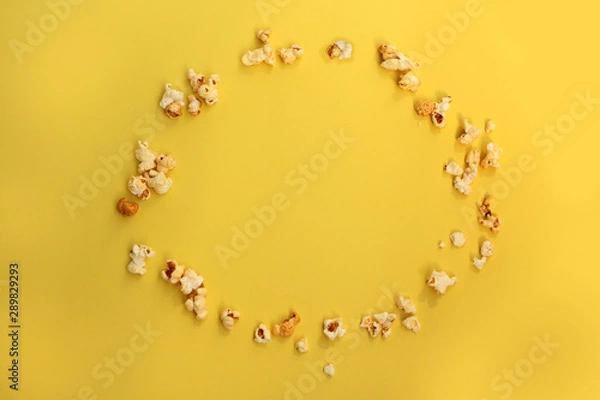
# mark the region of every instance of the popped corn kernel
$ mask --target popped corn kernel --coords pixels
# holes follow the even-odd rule
[[[201,111],[202,102],[197,99],[195,95],[191,94],[189,95],[188,96],[188,104],[187,109],[188,113],[194,116],[200,115]]]
[[[307,339],[306,338],[302,338],[295,343],[295,347],[297,351],[301,353],[305,353],[308,352],[309,348]]]
[[[438,245],[439,248],[441,249],[445,248],[445,243],[442,241],[440,241]]]
[[[281,324],[277,324],[273,326],[273,335],[280,335],[286,337],[292,336],[294,332],[296,324],[300,322],[300,316],[296,312],[292,312],[289,318],[285,319]]]
[[[254,340],[258,343],[262,344],[269,343],[271,340],[271,333],[266,325],[261,323],[255,331],[254,334]]]
[[[466,243],[466,239],[465,235],[461,232],[459,231],[455,231],[457,232],[453,232],[450,236],[450,239],[453,245],[458,248],[463,247]]]
[[[218,88],[220,81],[220,76],[217,74],[212,74],[206,82],[199,87],[197,92],[200,98],[209,106],[211,106],[215,104],[219,101],[218,96]]]
[[[433,270],[430,276],[426,282],[428,286],[434,288],[439,294],[444,295],[448,287],[456,284],[458,278],[454,277],[450,278],[446,272]]]
[[[135,150],[135,158],[139,161],[138,168],[138,173],[141,174],[145,173],[145,172],[153,169],[157,166],[155,162],[157,155],[154,151],[150,150],[147,142],[138,141],[138,149]]]
[[[382,327],[380,323],[376,321],[375,322],[371,316],[365,316],[362,320],[360,326],[360,327],[365,328],[371,336],[372,337],[377,337],[381,331]]]
[[[454,176],[458,176],[462,175],[464,171],[463,170],[456,162],[452,161],[450,162],[444,166],[444,171],[449,174]]]
[[[128,189],[132,194],[136,196],[142,200],[147,200],[151,195],[150,191],[148,187],[148,182],[146,178],[142,176],[132,176],[129,180],[127,185]]]
[[[418,320],[417,316],[411,316],[409,317],[408,317],[402,321],[402,325],[408,329],[416,333],[419,332],[420,328],[420,323]]]
[[[202,284],[204,280],[202,276],[198,275],[193,269],[187,269],[179,281],[181,291],[187,295],[199,288]]]
[[[124,197],[118,200],[117,209],[123,216],[132,216],[136,214],[140,206],[136,203],[127,201]]]
[[[167,193],[171,188],[173,183],[171,178],[166,177],[165,172],[160,172],[148,179],[148,186],[154,189],[155,192],[160,195]]]
[[[413,93],[417,91],[421,83],[419,78],[410,71],[402,75],[398,83],[399,87],[404,90],[413,92]]]
[[[381,325],[381,330],[383,338],[387,338],[391,333],[391,328],[392,324],[397,318],[397,314],[384,312],[382,313],[376,314],[373,316],[377,323]]]
[[[236,321],[240,320],[240,313],[237,311],[232,310],[228,308],[222,311],[221,314],[220,318],[223,325],[226,329],[231,330],[233,327]]]
[[[267,30],[258,30],[256,34],[258,40],[265,44],[269,42],[271,35],[271,30],[269,29],[265,29]]]
[[[483,267],[487,260],[488,259],[484,256],[480,259],[479,259],[475,257],[473,259],[473,265],[479,270],[481,270]]]
[[[407,57],[401,52],[397,52],[397,57],[385,60],[380,64],[384,69],[392,71],[408,72],[416,69],[420,68],[420,64],[417,62]]]
[[[338,337],[342,337],[346,334],[346,330],[343,329],[343,322],[341,318],[335,318],[333,319],[328,319],[324,320],[324,328],[323,332],[332,341]]]
[[[172,284],[178,284],[180,280],[184,273],[185,268],[183,265],[179,265],[176,260],[167,260],[166,262],[167,266],[166,270],[161,271],[161,277]]]
[[[381,55],[383,60],[393,59],[398,58],[398,51],[394,45],[388,44],[382,44],[378,49]]]
[[[485,168],[491,167],[496,168],[500,167],[499,159],[503,150],[497,144],[493,143],[488,143],[486,147],[487,152],[483,160],[481,160],[481,165]]]
[[[342,40],[337,40],[327,48],[327,53],[331,59],[336,58],[341,59],[351,58],[353,47],[349,42]]]
[[[127,266],[127,269],[130,273],[142,275],[146,273],[145,264],[145,259],[154,257],[155,253],[149,246],[135,244],[129,254],[131,261]]]
[[[262,47],[254,50],[250,50],[245,53],[242,57],[242,63],[247,66],[252,66],[260,64],[264,62],[269,65],[275,65],[275,57],[272,49],[270,45],[266,44]]]
[[[479,219],[479,223],[483,226],[490,229],[491,231],[495,233],[499,232],[502,221],[498,216],[493,213],[490,207],[491,197],[490,195],[486,195],[483,200],[482,204],[479,208],[480,213],[482,217]]]
[[[335,369],[333,365],[334,364],[327,364],[324,368],[323,370],[325,374],[332,377],[335,373]]]
[[[278,54],[283,62],[286,64],[293,64],[295,60],[303,56],[305,52],[304,48],[297,44],[293,44],[288,48],[281,48],[278,50]]]
[[[431,118],[434,125],[438,128],[442,128],[446,126],[447,122],[446,117],[446,113],[450,108],[450,104],[452,100],[452,96],[444,96],[440,102],[435,103],[435,109],[431,114]]]
[[[159,106],[164,109],[166,114],[169,118],[174,119],[179,118],[183,112],[182,108],[185,104],[183,100],[184,100],[184,95],[182,92],[172,89],[172,85],[168,82],[165,86],[165,91],[161,100]]]
[[[418,115],[423,116],[428,116],[432,114],[436,108],[436,103],[431,101],[424,100],[420,100],[415,103],[415,110]]]
[[[194,92],[197,92],[201,85],[205,83],[206,77],[202,74],[197,74],[191,67],[188,71],[187,77],[189,81],[191,87]]]
[[[463,119],[463,133],[458,137],[457,141],[462,144],[466,145],[470,145],[476,138],[480,136],[481,132],[481,129],[469,123],[468,119]]]
[[[487,240],[482,243],[482,244],[480,248],[480,254],[485,257],[490,257],[492,256],[494,251],[494,247],[492,243],[488,240]]]
[[[199,287],[199,288],[190,292],[187,296],[187,298],[184,304],[187,309],[195,314],[198,320],[204,320],[207,318],[208,314],[206,298],[206,292],[203,287]]]
[[[472,190],[471,185],[475,179],[478,173],[478,167],[480,160],[480,154],[479,150],[473,149],[467,154],[465,160],[467,165],[461,177],[456,176],[454,180],[454,188],[460,193],[465,195],[469,195]]]
[[[403,296],[399,296],[396,300],[396,303],[399,309],[404,311],[409,314],[414,314],[417,312],[417,308],[415,303],[414,302],[414,301],[409,298],[404,298]]]
[[[487,120],[485,127],[485,132],[488,133],[489,133],[495,130],[496,128],[496,124],[493,120],[489,119],[491,120]]]
[[[176,161],[172,155],[167,155],[161,154],[156,157],[156,169],[158,173],[165,173],[165,174],[169,171],[173,169],[177,166],[177,162]]]

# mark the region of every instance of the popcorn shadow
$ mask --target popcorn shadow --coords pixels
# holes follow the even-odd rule
[[[423,302],[427,302],[427,305],[431,308],[436,306],[440,296],[433,288],[429,287],[426,283],[427,279],[423,278],[424,287],[421,291],[418,296],[419,301]],[[428,277],[434,269],[441,270],[438,264],[430,263],[432,264],[423,265],[419,270],[419,271],[423,277]]]

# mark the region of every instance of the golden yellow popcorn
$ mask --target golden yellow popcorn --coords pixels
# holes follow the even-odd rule
[[[266,325],[261,323],[255,331],[254,334],[254,339],[257,343],[264,344],[269,343],[271,340],[271,333]]]
[[[282,48],[278,50],[278,54],[282,60],[286,64],[293,64],[296,59],[301,57],[305,54],[304,48],[296,44],[292,44],[290,48]]]
[[[420,328],[420,322],[419,322],[417,317],[415,316],[410,316],[402,321],[402,325],[408,329],[416,333],[419,332]]]
[[[418,77],[409,71],[402,75],[398,83],[399,87],[404,90],[413,92],[413,93],[417,91],[421,83]]]
[[[145,264],[145,259],[154,257],[155,253],[149,246],[135,244],[129,254],[131,261],[127,266],[127,269],[130,273],[142,275],[146,273]]]
[[[487,260],[487,258],[485,256],[480,259],[479,259],[475,257],[473,259],[473,264],[477,269],[481,270],[486,262]]]
[[[491,119],[486,122],[485,131],[487,133],[489,133],[495,130],[496,128],[496,123],[492,120]]]
[[[485,240],[482,244],[480,248],[480,254],[485,257],[490,257],[493,255],[494,249],[493,245],[489,240]]]
[[[349,42],[342,40],[337,40],[327,48],[327,53],[331,59],[336,58],[341,59],[351,58],[353,47]]]
[[[456,162],[452,161],[450,162],[444,166],[444,171],[451,175],[455,176],[459,176],[463,174],[463,170]]]
[[[495,233],[499,232],[502,221],[498,216],[493,213],[490,207],[491,197],[490,195],[486,195],[481,206],[480,205],[479,209],[481,217],[478,222],[483,226],[490,229],[491,231]]]
[[[172,284],[178,284],[184,273],[185,268],[183,265],[179,265],[175,260],[166,260],[167,268],[161,272],[161,277]]]
[[[465,235],[461,232],[459,231],[455,231],[457,232],[453,232],[450,236],[450,239],[453,245],[458,248],[463,247],[466,243],[466,239]]]
[[[272,331],[274,335],[280,335],[286,337],[292,336],[295,329],[295,325],[300,322],[300,316],[296,312],[292,312],[289,318],[283,321],[282,324],[275,324]]]
[[[181,116],[183,112],[182,108],[185,104],[183,100],[184,100],[184,95],[182,92],[172,89],[172,85],[168,82],[165,86],[165,91],[161,100],[159,106],[164,109],[167,116],[172,119],[175,119]]]
[[[138,141],[138,149],[135,150],[135,158],[139,161],[138,168],[138,173],[141,174],[145,173],[147,171],[154,169],[156,166],[155,162],[157,155],[154,151],[150,150],[147,142]]]
[[[297,351],[301,353],[305,353],[308,352],[309,348],[307,339],[306,338],[302,338],[295,343],[295,347]]]
[[[426,280],[427,285],[435,289],[439,294],[444,295],[448,287],[456,284],[458,278],[454,277],[450,278],[446,272],[433,270],[433,271],[427,281]]]
[[[165,172],[160,172],[155,175],[148,180],[148,184],[157,194],[161,195],[167,193],[171,188],[173,183],[171,178],[166,177]]]
[[[119,199],[117,206],[117,210],[124,216],[132,216],[136,214],[140,206],[136,203],[127,201],[127,199],[123,197],[123,198]]]
[[[446,113],[450,108],[450,104],[452,100],[452,96],[446,96],[441,99],[441,101],[435,104],[435,109],[431,114],[431,118],[434,125],[438,128],[442,128],[446,126],[447,122],[446,117]]]
[[[242,57],[242,63],[247,66],[252,66],[257,65],[264,62],[269,65],[275,65],[275,57],[272,49],[270,45],[267,44],[262,47],[254,50],[250,50],[245,53]]]
[[[463,133],[458,137],[457,141],[462,144],[469,145],[481,134],[482,130],[469,123],[468,119],[463,119]]]
[[[142,200],[147,200],[151,195],[150,191],[148,187],[148,182],[146,178],[142,176],[131,176],[128,182],[128,189],[132,194],[136,196]]]
[[[332,341],[338,337],[344,336],[346,332],[343,328],[343,322],[341,318],[336,318],[332,319],[326,319],[324,322],[324,328],[323,332]]]
[[[334,364],[326,364],[328,365],[324,366],[324,373],[327,375],[332,377],[335,373],[335,369],[333,365]]]
[[[497,144],[493,143],[488,143],[486,147],[487,152],[483,160],[481,160],[481,165],[485,168],[490,168],[488,167],[496,168],[500,167],[499,159],[503,150]]]
[[[221,314],[220,318],[223,325],[226,329],[231,330],[233,327],[236,321],[240,320],[240,313],[237,311],[232,310],[228,308],[222,311]]]
[[[201,111],[202,102],[197,99],[195,95],[191,94],[189,95],[188,96],[188,104],[187,109],[188,113],[194,116],[200,115]]]
[[[399,309],[404,311],[408,314],[415,314],[417,310],[416,304],[410,298],[406,298],[402,296],[400,296],[396,299],[396,303]]]
[[[269,42],[271,34],[271,30],[269,29],[265,30],[258,30],[256,34],[258,40],[265,44]]]

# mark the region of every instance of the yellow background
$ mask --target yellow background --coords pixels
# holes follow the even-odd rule
[[[564,4],[481,0],[482,15],[473,19],[417,72],[423,83],[416,96],[397,89],[395,74],[378,67],[377,45],[389,41],[407,53],[427,56],[428,33],[436,37],[450,26],[446,14],[465,12],[465,0],[417,2],[265,1],[264,20],[255,1],[232,2],[87,0],[73,9],[19,65],[8,44],[10,39],[25,41],[28,19],[35,24],[50,11],[44,1],[5,2],[0,31],[3,86],[0,106],[2,159],[1,183],[0,281],[7,281],[9,261],[21,264],[21,385],[18,394],[7,389],[8,336],[1,334],[2,399],[165,399],[169,398],[270,399],[394,398],[415,399],[500,399],[508,392],[492,387],[497,375],[525,362],[538,336],[561,345],[512,392],[511,399],[597,399],[599,346],[597,232],[600,191],[596,153],[600,113],[598,105],[551,149],[536,145],[536,133],[568,114],[577,92],[599,98],[597,4],[576,0]],[[153,150],[173,154],[178,162],[172,192],[140,204],[139,214],[126,220],[115,211],[116,200],[127,195],[126,181],[136,168],[133,152],[96,197],[70,215],[62,200],[65,195],[78,196],[81,176],[88,179],[104,167],[98,157],[118,156],[120,146],[134,145],[140,139],[149,139]],[[497,121],[498,130],[477,140],[477,147],[492,139],[504,148],[501,170],[481,172],[470,197],[458,196],[441,167],[451,158],[462,164],[465,150],[453,141],[462,116],[481,126],[488,117]],[[220,102],[196,118],[186,115],[174,122],[159,114],[158,104],[166,81],[188,94],[187,68],[221,75]],[[242,227],[253,215],[251,209],[268,204],[275,193],[284,192],[291,204],[226,270],[215,255],[216,244],[229,245],[233,226]],[[184,308],[181,294],[158,277],[166,258],[174,258],[204,275],[209,292],[209,319],[199,323]],[[397,324],[389,340],[372,340],[356,323],[368,311],[396,310],[389,296],[401,293],[416,299],[423,330],[415,335]],[[284,181],[287,174],[322,150],[330,131],[342,130],[356,141],[299,195]],[[271,25],[275,49],[296,42],[306,47],[306,55],[294,65],[244,67],[239,60],[244,51],[259,46],[253,31]],[[107,388],[91,372],[107,358],[125,352],[139,324],[161,333]],[[438,132],[411,110],[414,98],[437,98],[444,93],[453,95],[448,127]],[[303,316],[294,338],[260,346],[251,339],[258,322],[271,324],[283,319],[291,308]],[[480,228],[469,212],[495,184],[502,194],[494,203],[505,224],[497,236]],[[128,251],[135,242],[149,245],[157,251],[144,277],[127,274]],[[440,298],[423,283],[434,266],[459,277],[459,283]],[[323,318],[340,315],[348,323],[348,336],[331,344],[321,333]],[[324,48],[338,37],[352,41],[355,51],[352,60],[328,60]],[[491,237],[497,251],[480,273],[470,263],[482,239]],[[223,306],[238,308],[243,319],[227,334],[216,317]],[[312,378],[306,363],[335,362],[338,371],[333,379]],[[515,168],[524,154],[536,166],[510,185],[502,176]],[[449,246],[448,235],[455,229],[466,233],[469,244],[460,250]],[[306,335],[312,350],[303,356],[294,352],[293,341]],[[2,333],[7,323],[7,290],[2,287]],[[143,118],[155,114],[162,129],[152,128]],[[442,251],[436,247],[440,238],[448,244]]]

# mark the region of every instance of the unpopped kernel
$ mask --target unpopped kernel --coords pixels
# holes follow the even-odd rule
[[[271,333],[266,325],[261,323],[256,329],[254,333],[254,339],[257,343],[264,344],[269,343],[271,340]]]
[[[411,316],[409,317],[408,317],[402,321],[402,325],[408,329],[416,333],[419,332],[420,328],[420,323],[418,320],[417,316]]]
[[[453,245],[458,248],[463,247],[466,243],[466,239],[465,235],[461,232],[459,231],[455,231],[457,232],[453,232],[450,236],[450,239]]]
[[[481,133],[481,129],[469,123],[468,119],[463,119],[463,133],[458,137],[457,141],[462,144],[466,145],[470,145]]]
[[[161,100],[159,106],[164,109],[166,114],[169,118],[174,119],[178,118],[182,115],[183,111],[182,107],[185,105],[184,100],[184,93],[171,88],[173,87],[169,82],[165,86],[165,91]]]
[[[428,286],[434,288],[438,293],[444,295],[448,287],[455,285],[458,279],[455,277],[450,278],[446,272],[433,270],[430,276],[426,282]]]
[[[337,40],[327,48],[327,53],[331,59],[336,58],[341,59],[351,58],[353,47],[349,42],[342,40]]]
[[[130,273],[142,275],[146,273],[145,264],[145,259],[154,257],[155,253],[149,246],[135,244],[129,254],[131,261],[127,266],[127,269]]]
[[[485,195],[483,202],[479,209],[481,216],[479,219],[479,223],[483,226],[490,229],[491,231],[495,233],[499,232],[502,221],[498,216],[493,213],[490,207],[491,197],[490,195]]]
[[[481,164],[483,168],[490,168],[488,167],[496,168],[500,167],[499,159],[503,150],[497,144],[493,143],[488,143],[486,147],[486,153],[485,157],[481,160]]]
[[[272,331],[274,335],[280,335],[286,337],[292,336],[295,329],[295,325],[300,322],[300,316],[296,312],[292,312],[289,318],[285,320],[280,324],[275,324]]]
[[[282,48],[278,50],[278,54],[283,62],[286,64],[293,64],[295,60],[303,56],[305,52],[303,47],[297,44],[293,44],[288,48]]]
[[[341,337],[345,335],[347,331],[343,327],[343,323],[342,319],[338,317],[338,318],[324,320],[324,328],[323,332],[332,341],[336,339],[337,337]]]

